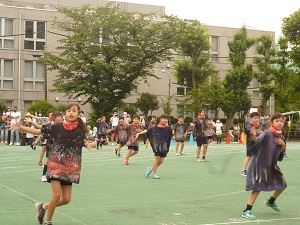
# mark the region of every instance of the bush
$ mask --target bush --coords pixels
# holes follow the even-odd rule
[[[51,103],[46,100],[39,100],[35,102],[28,108],[28,112],[29,112],[34,115],[35,112],[41,112],[43,116],[48,116],[49,112],[54,109],[55,109],[55,106]]]

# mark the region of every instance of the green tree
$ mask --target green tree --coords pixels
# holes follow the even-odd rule
[[[2,115],[2,112],[6,110],[7,107],[6,102],[5,100],[1,99],[0,100],[0,112]]]
[[[171,108],[171,103],[173,96],[168,97],[165,101],[162,97],[161,99],[161,103],[160,105],[163,110],[165,114],[170,115],[171,115],[171,114],[173,110],[172,106]]]
[[[247,36],[247,31],[244,25],[234,36],[232,40],[228,42],[229,50],[229,55],[228,59],[231,63],[231,67],[225,77],[224,84],[224,96],[222,104],[220,106],[224,113],[227,118],[226,123],[226,127],[227,131],[233,124],[234,116],[238,113],[250,110],[251,104],[250,94],[246,91],[253,76],[253,70],[252,65],[246,62],[246,52],[254,43],[254,39],[252,39]]]
[[[40,113],[44,116],[48,116],[48,114],[50,111],[55,109],[55,106],[51,103],[46,100],[37,100],[39,101],[35,101],[32,105],[29,106],[28,111],[29,112],[34,115],[35,112],[42,112]]]
[[[175,75],[177,79],[177,83],[184,86],[187,90],[186,95],[181,98],[175,99],[184,107],[186,112],[190,111],[197,112],[199,108],[203,107],[202,101],[197,98],[202,93],[199,93],[199,84],[203,84],[210,75],[214,73],[213,64],[209,61],[210,55],[210,48],[209,35],[207,32],[207,28],[198,21],[190,20],[186,20],[185,23],[187,24],[185,29],[179,37],[179,54],[182,54],[185,58],[185,60],[176,60],[174,68],[176,72]]]
[[[171,51],[176,44],[178,35],[181,31],[183,23],[177,17],[171,16],[164,16],[159,22],[155,22],[156,16],[151,14],[145,14],[126,12],[109,5],[108,6],[94,9],[87,6],[79,8],[60,8],[57,10],[65,16],[66,20],[55,19],[54,23],[54,27],[69,34],[68,36],[60,40],[60,45],[57,49],[61,51],[61,55],[47,53],[44,59],[48,70],[57,70],[58,74],[53,84],[54,90],[63,92],[73,98],[86,95],[87,99],[83,104],[90,103],[95,114],[110,112],[129,96],[136,83],[142,80],[146,82],[148,77],[156,77],[153,73],[153,67],[155,63],[170,59],[172,54]]]
[[[262,114],[266,116],[267,110],[267,103],[270,99],[270,98],[274,93],[275,86],[274,85],[274,80],[275,70],[274,66],[275,58],[275,49],[273,44],[272,37],[269,35],[262,35],[261,37],[257,39],[258,45],[256,46],[256,50],[259,55],[259,56],[253,58],[253,60],[257,67],[258,71],[254,73],[254,77],[258,80],[256,81],[260,82],[259,90],[262,96],[261,102]]]
[[[276,52],[275,64],[276,66],[275,74],[274,78],[275,82],[275,91],[274,89],[275,97],[275,111],[279,112],[283,112],[290,111],[291,106],[293,106],[295,101],[297,102],[297,98],[295,99],[294,96],[297,95],[297,89],[300,85],[299,81],[300,81],[299,76],[297,73],[296,67],[294,67],[289,57],[289,51],[288,40],[284,37],[280,37],[278,41],[278,48]],[[297,111],[297,108],[292,107]]]
[[[142,92],[140,96],[136,101],[135,106],[147,117],[148,117],[148,113],[150,110],[150,115],[152,115],[152,112],[155,110],[159,109],[159,102],[156,95],[150,93]]]
[[[300,67],[300,38],[299,34],[300,28],[300,9],[296,11],[288,17],[287,17],[283,19],[282,30],[283,35],[286,37],[289,42],[291,50],[290,53],[290,57],[293,62],[295,66]]]

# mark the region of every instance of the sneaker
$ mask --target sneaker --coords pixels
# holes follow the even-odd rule
[[[177,154],[176,152],[176,156],[179,156],[178,152]]]
[[[279,212],[281,211],[281,207],[280,207],[274,202],[273,204],[269,203],[269,200],[265,200],[264,203],[266,205],[270,207],[276,211]]]
[[[42,183],[43,182],[47,182],[47,179],[45,175],[44,174],[41,178]]]
[[[115,154],[117,155],[117,148],[113,149],[115,150]]]
[[[12,141],[9,145],[10,146],[12,146],[13,145]]]
[[[201,162],[201,159],[199,158],[198,157],[196,161],[198,162]]]
[[[36,219],[38,220],[39,224],[43,224],[43,220],[45,213],[46,210],[43,208],[43,203],[37,203],[35,204],[36,212]]]
[[[243,170],[241,173],[242,176],[247,176],[247,170]]]
[[[148,178],[152,171],[150,166],[149,168],[148,166],[146,173],[146,177]]]
[[[53,225],[51,221],[48,221],[47,223],[47,221],[43,224],[46,225]]]
[[[121,156],[119,152],[117,155],[119,158]]]
[[[16,145],[19,146],[19,142],[17,142]]]
[[[156,174],[154,174],[153,177],[155,179],[161,179],[159,178],[161,177]]]
[[[204,158],[199,161],[201,162],[208,162],[210,161],[206,158]]]
[[[126,165],[130,165],[129,164],[128,160],[124,160],[124,164]]]
[[[253,215],[251,210],[247,210],[242,212],[242,217],[246,218],[247,219],[255,219],[255,216]]]
[[[180,155],[185,155],[185,153],[184,152],[180,152]]]
[[[4,143],[2,140],[1,143]]]

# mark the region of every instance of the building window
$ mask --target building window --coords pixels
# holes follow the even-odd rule
[[[0,62],[0,73],[1,85],[1,89],[6,90],[12,90],[13,88],[13,60],[9,60],[1,59]]]
[[[13,26],[13,19],[1,18],[0,19],[0,48],[7,48],[12,49],[14,46]]]
[[[253,90],[253,97],[255,98],[259,98],[259,90]]]
[[[255,78],[254,77],[252,81],[253,85],[252,83],[253,88],[259,88],[259,83],[257,79]]]
[[[40,62],[36,61],[25,61],[25,65],[24,82],[24,90],[27,90],[40,91],[44,90],[44,86],[45,72],[44,64]]]
[[[46,24],[45,22],[35,21],[25,21],[25,34],[24,47],[25,49],[36,50],[44,50],[45,42],[45,36]]]
[[[219,37],[215,36],[210,36],[209,38],[211,46],[211,56],[210,61],[216,62],[220,61],[218,60],[219,54]]]

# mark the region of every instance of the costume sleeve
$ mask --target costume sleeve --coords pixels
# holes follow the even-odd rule
[[[247,144],[247,149],[252,152],[252,154],[256,153],[264,144],[266,140],[267,142],[268,136],[269,135],[265,132],[262,133],[262,134],[257,137],[257,141],[255,142],[252,140],[249,144],[248,146]]]
[[[50,138],[52,138],[55,132],[56,129],[57,131],[57,126],[55,125],[44,125],[41,130],[43,137],[47,139]]]

